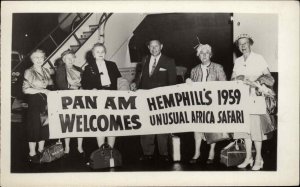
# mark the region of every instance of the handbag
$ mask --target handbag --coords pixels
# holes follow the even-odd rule
[[[235,140],[235,141],[230,143],[225,147],[221,150],[220,157],[220,162],[224,164],[228,167],[232,166],[236,166],[240,164],[245,160],[246,156],[246,149],[243,140]],[[256,155],[255,154],[255,149],[252,149],[252,156]]]
[[[92,152],[92,153],[90,156],[90,167],[93,169],[95,169],[110,168],[115,167],[122,166],[122,157],[119,151],[111,147],[106,143],[105,143],[98,149]]]
[[[180,145],[180,137],[173,134],[170,134],[169,139],[170,147],[169,145],[170,149],[171,157],[174,162],[179,161],[181,160]]]
[[[63,146],[61,141],[59,139],[59,141],[52,145],[46,147],[41,154],[40,161],[40,163],[48,163],[56,160],[60,158],[64,155],[64,151]]]
[[[267,109],[267,113],[270,114],[276,114],[276,110],[277,102],[275,97],[265,96],[266,105]]]
[[[204,133],[204,136],[208,144],[210,144],[225,140],[227,140],[231,139],[230,135],[227,133]]]
[[[267,134],[271,132],[276,130],[276,123],[275,116],[267,114],[262,114],[264,115],[259,115],[261,123],[262,132],[265,134]]]

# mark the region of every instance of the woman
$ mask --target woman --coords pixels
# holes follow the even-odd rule
[[[241,80],[247,84],[256,85],[260,86],[260,76],[268,77],[268,81],[263,82],[268,86],[273,86],[274,80],[270,73],[266,62],[262,56],[252,51],[251,48],[254,42],[250,36],[246,34],[241,34],[237,39],[235,43],[241,52],[242,56],[236,59],[233,70],[232,80]],[[248,166],[248,165],[252,166],[254,161],[252,157],[252,141],[254,141],[256,151],[256,155],[254,165],[251,170],[259,170],[263,168],[263,160],[261,152],[262,148],[262,141],[266,139],[266,136],[262,130],[262,125],[264,125],[261,120],[260,115],[251,115],[250,120],[250,134],[244,133],[234,133],[234,138],[245,138],[246,153],[246,157],[243,163],[237,166],[240,168],[244,168]],[[254,87],[250,86],[250,95],[255,95],[256,91]]]
[[[117,90],[118,78],[122,77],[121,76],[116,64],[113,62],[105,60],[106,48],[103,44],[99,43],[97,43],[93,46],[92,50],[92,54],[93,58],[90,59],[83,73],[81,82],[83,89],[94,90]],[[108,143],[111,147],[113,147],[115,142],[115,137],[107,137]],[[98,148],[99,147],[105,142],[105,137],[97,137]]]
[[[58,89],[61,90],[77,90],[81,88],[81,74],[82,70],[78,67],[74,65],[74,64],[76,57],[72,50],[66,50],[61,54],[61,58],[63,63],[60,63],[57,68],[56,75],[56,84]],[[78,146],[77,144],[77,149],[79,153],[82,157],[84,157],[84,153],[82,145],[83,139],[84,138],[77,138]],[[66,156],[69,154],[70,150],[70,145],[69,147],[70,142],[70,138],[65,138],[65,148],[64,152]]]
[[[33,66],[26,70],[24,74],[24,80],[22,89],[25,94],[28,94],[28,108],[26,129],[29,146],[29,154],[28,158],[30,162],[39,163],[39,157],[41,152],[43,151],[44,147],[45,140],[49,138],[49,130],[48,125],[43,125],[41,122],[40,114],[46,111],[47,95],[49,91],[47,88],[49,85],[53,85],[53,81],[51,79],[50,75],[50,71],[42,66],[44,62],[45,57],[45,53],[41,50],[37,48],[30,56],[32,63],[33,61]],[[36,142],[38,142],[38,154],[36,151]]]
[[[201,63],[192,69],[191,74],[191,78],[186,81],[189,82],[191,81],[195,82],[219,81],[226,81],[226,76],[224,72],[223,67],[217,63],[211,62],[212,52],[211,46],[207,44],[203,45],[201,43],[197,48],[197,57],[200,59]],[[195,153],[193,157],[190,161],[190,163],[195,163],[199,160],[200,156],[200,150],[202,139],[206,139],[204,137],[205,133],[198,132],[194,132],[195,144]],[[212,143],[211,145],[210,143],[210,149],[208,159],[206,163],[211,165],[214,161],[215,151],[215,147],[216,143]]]

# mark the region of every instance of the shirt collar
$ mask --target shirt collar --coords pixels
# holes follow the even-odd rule
[[[105,65],[105,61],[96,61],[96,64],[101,65]]]
[[[206,68],[206,69],[211,65],[211,61],[209,64],[205,65],[201,63],[201,68]]]
[[[153,59],[154,60],[155,58],[157,63],[161,56],[161,52],[159,55],[155,57],[151,55],[151,59]]]

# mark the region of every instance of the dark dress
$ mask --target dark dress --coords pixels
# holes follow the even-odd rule
[[[27,138],[29,142],[37,142],[43,140],[45,140],[49,138],[49,129],[48,125],[44,126],[42,126],[40,116],[41,112],[45,112],[47,103],[47,98],[45,94],[41,93],[37,93],[35,94],[28,94],[28,104],[27,119],[26,128]],[[48,86],[53,84],[52,79],[51,81],[50,73],[47,69],[43,68],[42,69],[43,74],[38,73],[33,67],[31,67],[25,71],[24,78],[23,86],[23,90],[26,94],[26,89],[31,88],[41,89],[45,89]]]
[[[69,85],[71,85],[72,84],[68,82],[66,66],[63,62],[62,64],[61,64],[57,67],[55,79],[56,85],[58,90],[69,90]],[[78,74],[78,78],[77,78],[80,83],[80,74],[82,73],[82,69],[81,68],[74,65],[73,65],[72,69],[74,72],[74,73]]]
[[[99,90],[117,90],[117,79],[122,76],[121,75],[116,64],[114,62],[105,60],[105,62],[111,84],[108,86],[103,86],[100,78],[101,74],[99,71],[96,63],[95,60],[93,60],[89,62],[89,63],[85,68],[85,70],[83,71],[81,83],[83,89],[90,90],[95,88]]]

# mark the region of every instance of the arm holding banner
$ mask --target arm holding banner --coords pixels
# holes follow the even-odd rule
[[[169,62],[170,65],[166,67],[168,67],[168,80],[169,84],[167,85],[175,85],[176,83],[176,67],[175,63],[173,59],[172,58]]]
[[[137,64],[136,68],[136,72],[135,76],[130,85],[130,90],[132,91],[136,91],[139,87],[142,75],[142,73],[144,66],[147,57],[146,57],[142,59],[142,62]]]
[[[66,68],[64,64],[59,64],[61,65],[58,65],[55,76],[56,84],[57,88],[60,90],[68,90],[68,84],[66,72]]]
[[[117,79],[117,89],[120,90],[130,90],[128,81],[124,78],[122,77],[121,77]]]
[[[94,88],[93,86],[94,85],[90,83],[92,79],[93,80],[94,80],[93,77],[95,73],[95,72],[92,71],[92,66],[91,68],[90,64],[86,66],[82,74],[82,78],[81,83],[83,89],[90,90]]]
[[[216,64],[217,66],[215,67],[219,67],[216,69],[218,69],[217,73],[217,77],[218,81],[226,81],[227,80],[226,75],[225,73],[222,65]]]

